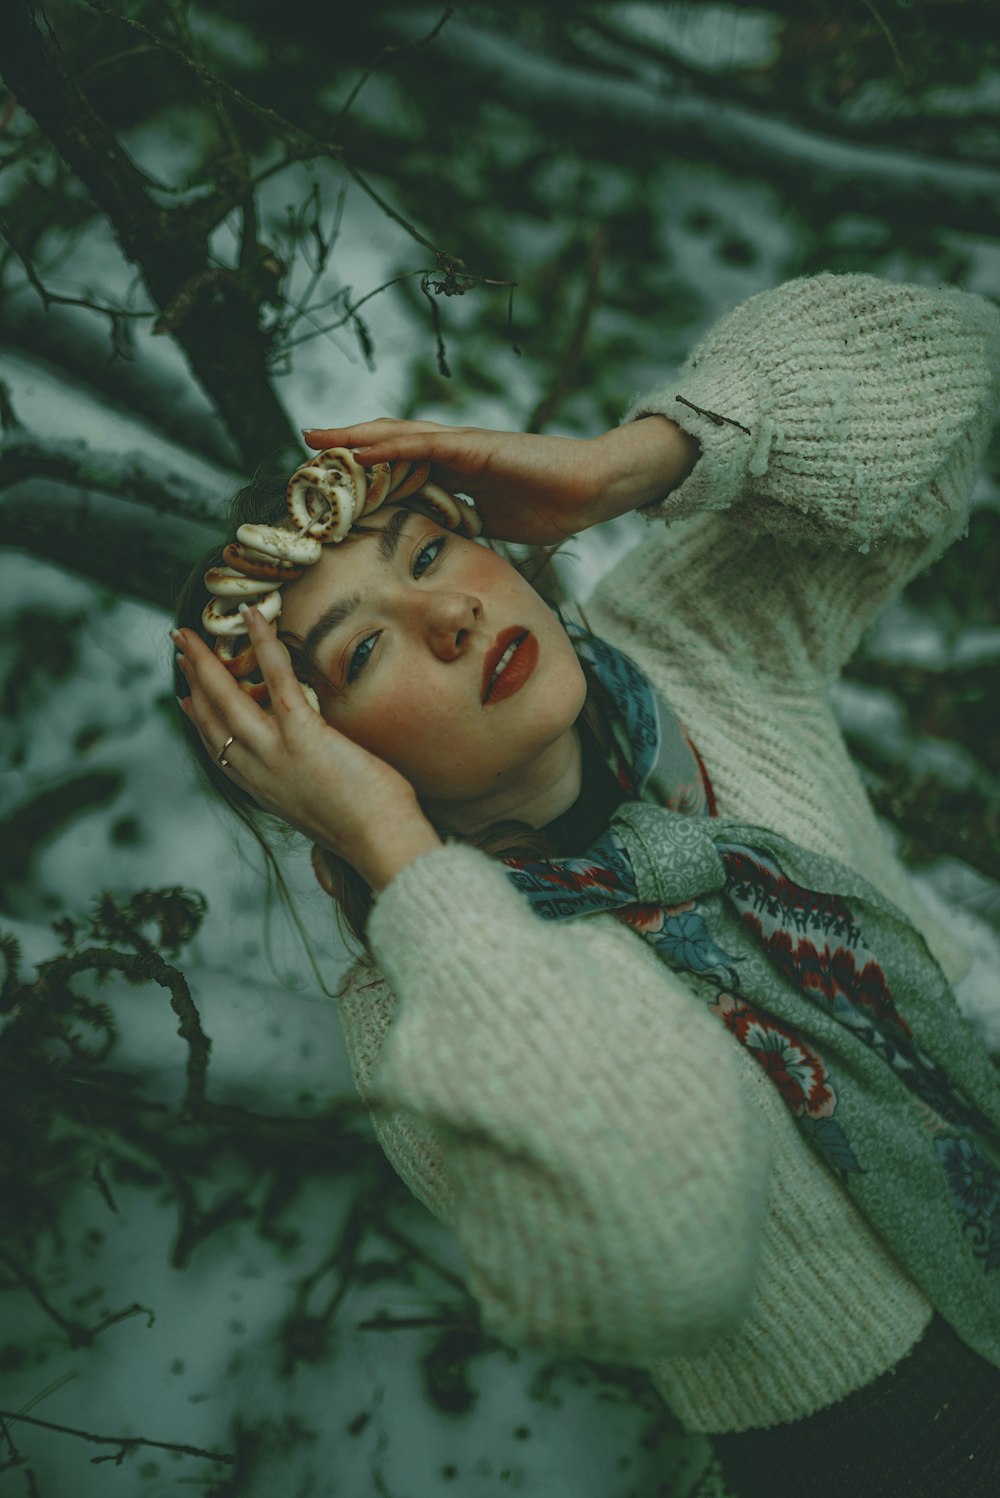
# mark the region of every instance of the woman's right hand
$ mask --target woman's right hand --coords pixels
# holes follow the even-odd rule
[[[191,691],[181,706],[202,739],[206,753],[216,760],[230,735],[234,740],[225,753],[225,773],[264,810],[278,816],[320,846],[346,860],[378,892],[413,858],[442,845],[439,836],[422,812],[411,784],[396,770],[337,731],[309,706],[298,683],[287,651],[272,628],[251,607],[243,618],[271,699],[268,713],[250,699],[193,629],[178,630],[172,637],[180,653],[178,663]]]

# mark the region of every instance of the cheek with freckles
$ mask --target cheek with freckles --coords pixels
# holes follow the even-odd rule
[[[469,672],[454,673],[450,681],[433,680],[434,672],[421,672],[416,665],[409,671],[404,666],[389,679],[391,673],[385,672],[385,686],[363,711],[330,715],[335,727],[402,773],[420,794],[437,797],[460,796],[488,789],[511,768],[513,744],[508,733],[498,734],[493,724],[483,721],[482,710],[471,689]]]

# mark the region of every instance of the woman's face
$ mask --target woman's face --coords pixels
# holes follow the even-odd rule
[[[515,816],[519,786],[537,788],[539,780],[565,766],[567,742],[586,697],[586,682],[572,646],[556,616],[512,566],[487,547],[446,530],[424,514],[387,505],[361,522],[378,534],[349,536],[341,545],[325,547],[319,561],[284,590],[279,629],[299,636],[311,649],[332,690],[318,689],[324,716],[337,729],[398,769],[426,803],[488,803],[493,817],[509,796]]]

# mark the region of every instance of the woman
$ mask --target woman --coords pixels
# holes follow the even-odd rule
[[[643,1366],[687,1428],[708,1434],[739,1494],[986,1495],[1000,1482],[1000,1096],[995,1073],[947,987],[963,975],[963,954],[926,912],[883,839],[832,715],[827,690],[873,615],[958,535],[997,406],[999,316],[982,298],[823,274],[750,298],[707,333],[673,384],[633,403],[621,427],[590,442],[387,421],[306,433],[311,448],[349,447],[360,464],[423,458],[440,482],[469,494],[495,537],[549,543],[638,507],[656,527],[602,582],[586,611],[594,634],[567,631],[505,562],[474,541],[389,503],[282,590],[281,626],[318,693],[321,715],[307,705],[284,647],[251,609],[244,623],[272,699],[270,716],[242,694],[191,626],[204,599],[192,596],[177,641],[190,723],[233,787],[313,839],[325,888],[363,893],[351,906],[367,948],[339,995],[351,1066],[387,1156],[417,1196],[459,1235],[485,1323],[509,1343]]]

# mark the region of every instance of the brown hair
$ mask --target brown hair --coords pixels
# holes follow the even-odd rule
[[[296,916],[270,842],[284,826],[278,817],[263,811],[250,796],[230,780],[207,753],[194,725],[181,713],[181,729],[205,781],[247,828],[264,853],[267,870],[288,910]],[[325,850],[316,853],[322,863],[322,882],[334,900],[342,935],[352,937],[367,951],[365,931],[373,900],[372,889],[347,861]],[[517,821],[503,821],[462,839],[494,858],[549,858],[557,852],[543,831]],[[277,524],[287,516],[285,500],[287,480],[254,480],[234,496],[229,507],[227,541],[235,539],[237,528],[246,523]],[[223,542],[209,550],[194,566],[178,593],[175,612],[178,626],[192,629],[212,647],[216,641],[204,630],[201,614],[211,596],[204,584],[204,571],[222,563]],[[589,729],[604,752],[611,750],[610,723],[613,711],[607,692],[584,667],[588,685],[587,698],[579,721]],[[519,563],[509,559],[561,618],[558,602],[537,584],[557,547],[543,548]],[[290,652],[297,675],[308,682],[321,674],[299,638],[279,630],[279,637]],[[175,665],[175,690],[180,697],[187,696],[188,686]],[[355,525],[351,533],[364,533],[367,528]]]

